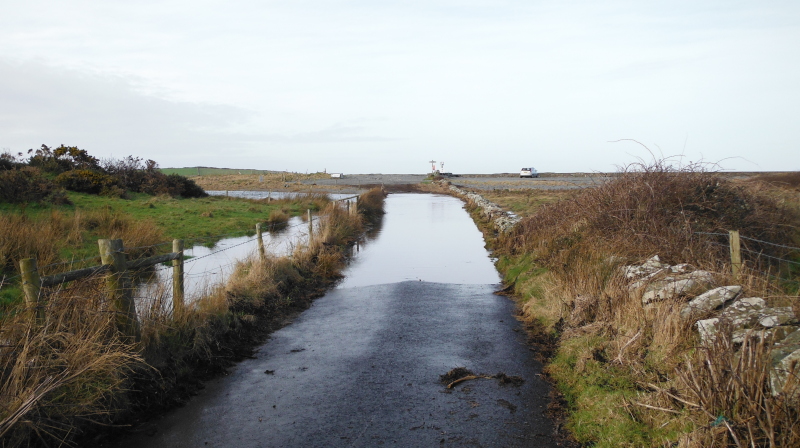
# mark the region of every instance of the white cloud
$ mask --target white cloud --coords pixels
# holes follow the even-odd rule
[[[114,147],[143,157],[150,150],[163,165],[232,165],[305,171],[342,164],[337,170],[348,172],[422,172],[431,158],[448,162],[454,171],[497,172],[532,164],[546,171],[607,170],[631,160],[630,152],[641,156],[639,147],[606,143],[619,138],[635,138],[672,155],[686,150],[687,156],[715,161],[737,156],[725,166],[738,169],[800,169],[796,105],[800,100],[799,6],[792,2],[602,2],[450,1],[377,2],[300,0],[291,2],[97,2],[89,0],[67,4],[35,1],[8,5],[0,19],[0,60],[28,62],[0,64],[1,146],[35,146],[63,139],[90,150]],[[6,119],[11,108],[20,112]]]

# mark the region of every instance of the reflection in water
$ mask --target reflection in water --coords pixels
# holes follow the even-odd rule
[[[209,289],[224,282],[233,271],[237,262],[257,253],[258,239],[254,236],[248,236],[222,239],[211,248],[198,245],[186,249],[185,254],[188,258],[185,262],[185,303],[192,303],[207,293]],[[292,217],[284,229],[263,233],[264,246],[267,252],[276,256],[290,255],[296,246],[307,241],[308,225],[299,217]],[[162,295],[161,291],[168,291],[171,296],[172,284],[172,266],[159,265],[149,280],[138,287],[136,296],[140,302]]]
[[[377,239],[362,248],[344,272],[345,277],[338,287],[343,288],[416,280],[443,283],[470,284],[495,284],[501,281],[485,247],[482,235],[464,209],[461,200],[449,196],[422,194],[391,194],[386,201],[386,214],[381,228],[376,231]]]
[[[345,277],[337,288],[344,288],[415,280],[443,283],[470,284],[499,284],[500,279],[484,246],[482,235],[464,209],[461,200],[449,196],[424,194],[392,194],[386,200],[386,215],[351,250],[351,263],[343,273]],[[190,304],[208,293],[211,288],[224,282],[233,271],[237,262],[257,253],[257,241],[254,236],[222,239],[212,247],[195,246],[185,252],[190,257],[185,264],[185,301]],[[308,225],[297,216],[289,221],[287,228],[281,231],[263,234],[267,252],[277,256],[290,255],[296,245],[306,244]],[[140,285],[137,294],[137,309],[147,309],[156,296],[169,297],[172,293],[172,267],[159,265],[149,282]]]

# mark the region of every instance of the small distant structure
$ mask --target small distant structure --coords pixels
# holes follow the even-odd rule
[[[343,173],[331,173],[331,178],[338,179],[340,179],[345,177]]]

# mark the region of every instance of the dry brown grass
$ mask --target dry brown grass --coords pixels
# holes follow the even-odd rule
[[[772,348],[771,339],[759,339],[753,335],[747,337],[739,351],[728,337],[721,336],[711,346],[699,348],[695,355],[687,355],[685,365],[676,371],[679,385],[686,398],[680,405],[699,411],[693,415],[696,426],[702,428],[711,420],[713,427],[723,428],[728,431],[698,431],[694,444],[704,446],[712,444],[741,447],[753,446],[790,447],[800,446],[800,408],[798,408],[797,395],[800,390],[797,377],[789,377],[780,394],[773,394],[770,385],[771,363],[767,362]]]
[[[42,289],[42,300],[46,305],[44,322],[36,323],[32,311],[20,305],[0,317],[0,446],[12,448],[35,445],[54,446],[71,443],[91,424],[118,424],[126,412],[152,408],[160,409],[183,398],[175,392],[198,380],[198,371],[219,372],[256,342],[252,334],[261,331],[259,324],[292,307],[303,307],[323,288],[337,278],[346,258],[346,247],[364,230],[364,215],[354,215],[330,203],[325,209],[310,243],[298,246],[292,257],[259,259],[253,258],[240,263],[226,285],[209,289],[203,298],[179,312],[172,312],[170,293],[163,288],[139,303],[141,339],[137,342],[119,333],[114,313],[107,301],[101,278],[76,283],[65,289]],[[81,228],[89,222],[127,241],[139,241],[130,234],[140,228],[111,214],[99,213],[69,220],[51,219],[54,227],[60,222],[62,229]]]
[[[107,312],[106,304],[97,302],[99,296],[92,282],[86,282],[80,287],[60,291],[48,296],[45,321],[36,323],[30,310],[21,310],[17,313],[4,316],[0,324],[3,344],[0,348],[0,439],[5,447],[28,446],[38,440],[46,446],[55,446],[74,436],[75,429],[89,421],[109,423],[123,398],[126,373],[134,365],[142,361],[131,343],[117,333],[114,314]]]
[[[331,176],[321,173],[306,174],[292,173],[277,173],[230,175],[215,175],[193,176],[190,178],[196,183],[205,190],[214,190],[218,191],[229,190],[237,190],[306,191],[313,190],[313,185],[304,184],[303,181],[326,178]],[[325,189],[334,189],[336,187],[326,186]],[[263,183],[259,180],[263,176]]]
[[[386,196],[386,192],[380,188],[373,188],[360,196],[358,200],[358,205],[359,213],[363,214],[368,219],[374,219],[383,214],[383,202]]]
[[[561,347],[548,369],[558,381],[563,382],[582,423],[570,423],[583,442],[611,446],[618,443],[670,444],[682,435],[684,446],[797,446],[798,408],[768,394],[765,373],[771,368],[765,345],[746,345],[740,355],[731,344],[710,350],[696,350],[698,339],[690,323],[678,317],[686,299],[665,300],[643,309],[640,298],[629,291],[618,267],[657,255],[670,264],[687,263],[716,273],[719,284],[743,284],[746,294],[800,306],[800,299],[788,295],[760,271],[770,266],[768,261],[752,258],[745,260],[749,268],[738,280],[730,277],[727,238],[697,233],[722,233],[735,228],[743,235],[780,244],[793,244],[800,219],[791,207],[754,187],[700,171],[675,171],[660,165],[624,173],[598,188],[584,190],[569,199],[542,206],[498,244],[503,253],[530,265],[529,273],[517,274],[516,290],[526,296],[525,314],[561,333]],[[631,422],[620,424],[603,419],[609,406],[629,409],[614,418]],[[779,257],[786,255],[779,249],[750,242],[750,249]],[[597,385],[596,381],[638,385],[641,391]],[[593,418],[602,421],[603,436],[593,429]],[[721,415],[725,417],[717,426],[709,425]],[[646,437],[642,435],[642,423],[649,427]]]
[[[497,204],[503,208],[511,211],[522,217],[528,216],[532,214],[542,206],[546,204],[553,203],[568,198],[577,194],[577,190],[555,190],[533,189],[496,189],[494,190],[481,190],[476,192],[484,197],[488,200]]]
[[[717,246],[728,241],[724,238],[701,235],[697,232],[727,234],[728,230],[739,230],[742,235],[772,242],[791,242],[796,234],[797,216],[772,198],[754,193],[749,189],[711,173],[700,171],[673,171],[658,166],[626,173],[596,188],[584,190],[572,199],[544,206],[533,218],[524,220],[505,244],[510,251],[534,251],[539,259],[554,257],[550,265],[566,264],[574,252],[591,247],[605,253],[637,259],[658,254],[668,263],[688,262],[697,265],[712,265],[720,269],[726,248]],[[772,246],[753,244],[750,250],[776,256],[784,255]]]
[[[777,187],[782,188],[791,189],[796,191],[800,191],[800,172],[795,171],[795,172],[769,173],[760,174],[752,178],[751,180],[768,183]]]
[[[40,267],[60,261],[60,253],[66,249],[79,249],[84,246],[90,234],[100,234],[112,239],[122,238],[127,246],[132,248],[152,245],[163,240],[163,233],[152,221],[139,221],[107,209],[87,212],[80,210],[70,214],[54,211],[45,217],[34,220],[23,214],[8,214],[0,215],[0,226],[3,230],[0,234],[0,266],[11,272],[18,270],[20,260],[26,258],[35,258]],[[133,249],[127,256],[132,258],[152,254],[152,248]],[[42,275],[49,275],[63,270],[63,266],[42,270]]]

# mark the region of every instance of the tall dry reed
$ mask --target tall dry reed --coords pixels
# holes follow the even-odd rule
[[[26,446],[39,442],[46,446],[55,446],[74,437],[76,429],[88,422],[109,423],[124,400],[126,374],[134,365],[143,362],[132,342],[118,334],[113,313],[108,312],[107,304],[102,302],[96,288],[97,282],[87,281],[78,286],[58,291],[48,296],[44,321],[38,322],[34,319],[32,310],[18,309],[16,313],[4,315],[0,321],[0,413],[0,438],[7,447]]]

